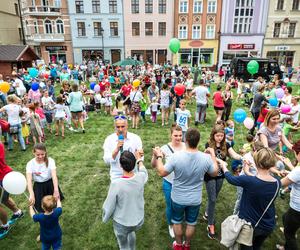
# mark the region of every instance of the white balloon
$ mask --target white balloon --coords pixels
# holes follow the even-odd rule
[[[245,122],[243,122],[245,127],[249,130],[253,128],[254,124],[254,120],[251,118],[247,117],[244,121]]]
[[[289,78],[284,78],[284,82],[287,83],[289,82]]]
[[[13,171],[5,175],[5,176],[2,183],[3,183],[3,187],[8,193],[16,195],[23,194],[26,189],[27,182],[25,177],[22,173]]]

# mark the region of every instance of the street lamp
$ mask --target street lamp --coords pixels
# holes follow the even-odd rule
[[[102,60],[104,64],[104,30],[101,26],[100,30],[100,34],[102,39]]]

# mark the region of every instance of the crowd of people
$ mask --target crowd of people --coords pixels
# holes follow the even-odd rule
[[[300,143],[292,132],[297,131],[300,127],[299,119],[300,105],[292,87],[276,75],[268,83],[260,76],[252,85],[221,71],[216,73],[204,68],[193,68],[169,65],[147,65],[122,67],[109,65],[66,65],[35,65],[31,68],[16,70],[4,80],[0,74],[0,83],[7,82],[11,88],[6,92],[0,92],[1,108],[1,126],[4,144],[0,144],[0,181],[1,187],[4,176],[13,170],[5,163],[5,145],[8,151],[12,151],[14,142],[18,142],[23,152],[32,143],[35,157],[27,163],[26,173],[29,195],[30,213],[34,221],[40,223],[41,228],[40,237],[44,249],[60,249],[62,245],[62,234],[58,221],[62,211],[60,201],[64,198],[58,183],[55,161],[47,155],[45,143],[54,131],[56,136],[66,137],[65,127],[75,133],[86,133],[85,122],[89,117],[89,112],[96,112],[93,117],[110,116],[114,119],[115,132],[107,137],[103,145],[103,160],[110,168],[110,176],[111,182],[106,200],[103,205],[103,223],[113,218],[113,228],[120,249],[135,249],[136,239],[135,231],[142,227],[144,220],[144,187],[148,179],[147,170],[144,166],[144,156],[142,139],[134,133],[127,131],[130,124],[133,130],[142,128],[144,123],[151,123],[154,130],[158,121],[166,130],[171,127],[170,142],[160,147],[154,146],[151,163],[145,165],[152,165],[162,178],[162,189],[165,197],[166,217],[170,237],[174,239],[173,249],[189,250],[194,235],[202,200],[202,188],[205,183],[207,195],[207,205],[203,217],[207,223],[207,234],[210,239],[216,239],[221,232],[216,227],[216,204],[225,179],[231,184],[237,187],[237,199],[232,213],[251,224],[254,232],[251,245],[241,242],[241,249],[260,249],[266,239],[275,228],[275,208],[274,201],[279,193],[283,197],[286,193],[290,193],[290,207],[283,217],[285,246],[275,246],[279,249],[297,249],[296,231],[300,226],[300,168],[296,166],[300,160]],[[254,124],[249,130],[243,146],[239,148],[235,146],[235,119],[230,119],[233,103],[245,100],[248,88],[253,97],[249,111],[252,115]],[[4,237],[15,222],[24,215],[3,188],[0,202],[14,213],[10,221],[4,209],[0,205],[0,238]],[[202,124],[207,124],[209,119],[212,127],[208,141],[201,142],[205,147],[204,153],[198,150]],[[210,102],[213,107],[216,117],[206,117]],[[186,106],[195,105],[195,115]],[[181,94],[177,89],[179,84],[185,88]],[[285,92],[279,99],[277,93],[279,89]],[[290,108],[287,112],[282,110],[287,104]],[[235,100],[233,88],[238,92]],[[232,171],[227,170],[230,161]],[[295,156],[295,161],[289,156]]]

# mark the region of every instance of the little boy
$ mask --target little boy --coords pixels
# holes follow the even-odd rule
[[[191,115],[190,111],[186,109],[186,101],[183,99],[181,99],[179,104],[179,108],[176,108],[175,113],[177,118],[176,121],[177,125],[179,125],[182,129],[182,141],[185,142],[185,136],[187,131],[189,127]]]
[[[58,198],[57,202],[52,195],[46,195],[42,200],[42,207],[46,213],[35,214],[33,207],[34,206],[30,206],[30,215],[33,219],[34,222],[40,222],[40,239],[42,243],[42,249],[49,249],[53,248],[53,250],[58,250],[62,248],[62,231],[59,224],[59,217],[62,213],[62,209],[61,202]]]
[[[230,144],[231,147],[235,146],[234,145],[234,122],[232,120],[228,120],[226,123],[227,127],[225,128],[226,142]]]

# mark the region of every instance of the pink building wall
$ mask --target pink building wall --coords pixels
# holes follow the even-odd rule
[[[124,0],[124,12],[125,46],[125,57],[129,57],[133,56],[133,51],[140,51],[141,54],[144,50],[144,55],[142,59],[146,62],[148,58],[145,58],[147,49],[148,50],[147,54],[150,55],[152,49],[153,53],[153,63],[158,63],[162,61],[161,56],[158,60],[158,51],[165,50],[166,54],[166,60],[171,60],[171,53],[168,49],[168,44],[170,40],[173,36],[174,30],[174,0],[166,0],[166,13],[163,14],[159,13],[159,0],[153,0],[153,13],[145,13],[145,0],[139,0],[139,13],[132,13],[131,0]],[[132,22],[140,22],[140,36],[132,36]],[[145,36],[145,22],[153,22],[153,36]],[[166,22],[166,36],[159,36],[158,29],[159,22]]]

